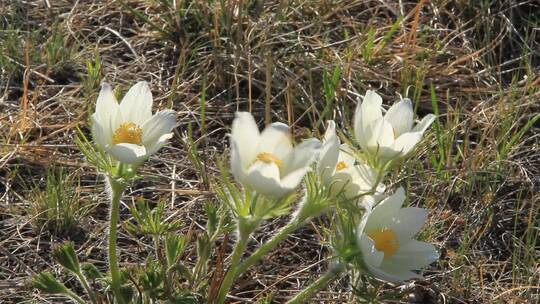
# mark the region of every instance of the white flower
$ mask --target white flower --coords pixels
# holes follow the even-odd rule
[[[95,112],[92,116],[92,131],[95,142],[103,149],[109,153],[120,162],[131,164],[141,162],[161,148],[172,136],[171,130],[176,123],[176,112],[171,110],[164,110],[152,115],[152,106],[153,100],[151,92],[146,82],[137,82],[125,95],[119,105],[110,86],[104,82],[97,100]]]
[[[405,198],[404,188],[399,188],[392,196],[388,197],[374,207],[372,211],[365,214],[358,228],[358,242],[365,264],[370,272],[381,279],[393,282],[401,282],[413,278],[422,278],[419,274],[412,271],[426,266],[438,259],[439,255],[432,244],[419,241],[412,239],[424,224],[427,218],[427,211],[422,208],[409,207],[401,208]]]
[[[353,198],[367,192],[374,190],[375,183],[377,182],[377,172],[369,166],[365,164],[361,164],[355,165],[356,160],[350,147],[346,144],[340,144],[340,140],[336,133],[334,121],[329,121],[320,154],[320,157],[317,165],[317,169],[323,180],[326,186],[331,187],[331,190],[336,193],[342,191],[347,198]]]
[[[413,129],[413,108],[410,99],[403,99],[392,106],[383,118],[381,109],[382,99],[375,91],[368,90],[362,102],[358,104],[355,113],[354,124],[355,136],[362,149],[369,153],[374,154],[386,161],[392,158],[404,156],[412,150],[422,138],[423,134],[435,119],[435,115],[431,114],[427,115]]]
[[[295,189],[300,183],[305,174],[310,170],[309,165],[317,155],[320,148],[320,142],[315,139],[307,139],[293,149],[288,125],[280,123],[273,123],[268,125],[261,134],[250,112],[237,112],[232,125],[231,144],[231,163],[232,173],[239,182],[257,192],[266,196],[279,197]]]

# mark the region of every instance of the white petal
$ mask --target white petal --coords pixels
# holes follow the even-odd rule
[[[290,173],[282,178],[280,182],[281,187],[283,188],[285,192],[289,192],[297,188],[300,183],[305,175],[311,169],[308,167],[304,167]]]
[[[169,142],[167,141],[173,137],[173,133],[167,133],[165,134],[161,135],[158,140],[151,145],[146,147],[147,149],[147,155],[149,156],[155,153]]]
[[[368,144],[368,140],[372,137],[371,130],[365,129],[367,130],[362,130],[363,134],[363,135],[359,137],[355,135],[356,137],[356,141],[360,146],[362,150],[366,152],[370,152],[371,151],[373,153],[370,148]]]
[[[344,192],[347,198],[351,198],[355,196],[353,188],[354,187],[351,175],[347,171],[343,170],[342,171],[336,172],[331,178],[329,185],[331,185],[331,191],[334,196],[340,193]]]
[[[408,269],[417,270],[426,266],[439,259],[439,254],[433,245],[428,243],[415,240],[411,240],[404,244],[400,244],[399,251],[390,258],[391,261],[398,264],[407,265]]]
[[[368,233],[371,231],[381,230],[383,228],[387,227],[392,224],[391,220],[394,215],[399,211],[403,204],[405,200],[405,190],[401,187],[395,191],[395,193],[385,199],[376,206],[373,209],[368,219],[364,230]]]
[[[231,137],[231,170],[233,175],[237,181],[247,186],[247,171],[246,173],[247,165],[243,165],[242,155],[239,147],[236,140]]]
[[[164,110],[155,114],[142,125],[142,129],[143,133],[142,139],[143,145],[148,146],[155,144],[163,135],[171,132],[174,127],[176,123],[176,112],[172,110]]]
[[[346,144],[342,144],[339,148],[340,151],[338,159],[338,164],[339,162],[343,162],[348,166],[346,167],[351,167],[355,165],[356,159],[354,156],[354,153],[350,147]]]
[[[98,115],[94,114],[91,116],[92,126],[92,133],[94,142],[98,144],[101,148],[105,148],[106,147],[112,143],[110,132],[106,132],[104,129],[104,126],[102,126],[96,117]]]
[[[378,194],[368,195],[362,196],[358,204],[366,210],[370,212],[376,204],[385,198],[384,194],[376,193]],[[362,227],[364,226],[367,221],[367,218],[365,222],[364,222]]]
[[[292,152],[287,155],[284,160],[284,167],[282,171],[282,175],[286,175],[291,172],[308,167],[318,156],[321,146],[320,141],[314,138],[310,138],[305,140],[294,148]]]
[[[374,153],[383,149],[387,147],[392,147],[394,143],[394,135],[391,124],[387,122],[384,118],[380,118],[370,124],[367,128],[367,132],[370,136],[367,142],[370,152]]]
[[[239,160],[246,169],[254,160],[256,156],[256,150],[258,143],[260,134],[256,123],[252,115],[248,112],[236,112],[232,125],[231,134],[231,140],[236,141],[238,149],[236,151]]]
[[[413,130],[415,132],[419,132],[424,133],[427,128],[432,124],[436,117],[434,114],[428,114],[422,119],[420,123],[415,126]]]
[[[360,141],[363,137],[370,137],[369,134],[366,134],[367,127],[374,121],[378,119],[382,118],[382,110],[381,112],[382,99],[380,95],[371,90],[368,90],[365,95],[362,103],[358,104],[355,112],[354,123],[354,128],[356,139]]]
[[[115,113],[119,106],[115,96],[110,85],[106,83],[103,83],[99,94],[96,102],[95,113],[98,119],[102,119],[110,116],[112,112]]]
[[[279,169],[277,165],[273,163],[266,163],[258,161],[252,165],[247,173],[246,181],[251,189],[263,195],[275,197],[278,197],[283,195],[285,191],[282,188],[279,181]]]
[[[138,125],[144,124],[152,115],[151,111],[152,109],[153,98],[147,82],[141,81],[134,85],[129,90],[123,98],[120,104],[120,110],[122,114],[124,121],[132,122]]]
[[[329,141],[337,142],[339,146],[340,140],[336,133],[336,125],[334,121],[333,120],[329,120],[328,122],[327,120],[327,129],[326,129],[323,142],[325,142],[325,143]]]
[[[388,111],[384,117],[386,121],[387,121],[392,125],[394,133],[394,137],[398,138],[397,137],[402,134],[411,130],[413,123],[413,110],[412,103],[410,99],[402,99],[402,100],[394,104]]]
[[[361,119],[363,128],[365,128],[374,121],[378,119],[382,118],[382,112],[381,110],[382,100],[381,96],[372,90],[368,90],[365,95],[362,104],[362,113]]]
[[[123,163],[130,164],[137,163],[142,161],[147,158],[146,151],[145,147],[133,144],[125,143],[118,144],[112,145],[109,147],[109,152],[114,158]]]
[[[264,129],[260,136],[257,148],[257,153],[261,153],[265,152],[270,153],[282,160],[292,151],[292,146],[290,132],[288,126],[282,123],[277,122],[269,125]]]
[[[380,147],[378,151],[378,156],[382,161],[384,163],[392,159],[403,156],[402,155],[401,150],[398,150],[393,147]]]
[[[366,264],[374,267],[378,267],[383,263],[384,253],[377,250],[374,243],[372,239],[367,236],[367,235],[363,233],[359,235],[358,242],[359,247],[363,257]]]
[[[369,269],[374,273],[376,277],[391,282],[397,283],[401,283],[408,280],[418,278],[422,278],[422,276],[407,269],[406,265],[397,265],[392,263],[388,263],[386,259],[378,269]]]
[[[366,229],[365,228],[368,221],[370,217],[373,210],[372,208],[366,208],[365,212],[362,216],[362,218],[361,218],[357,228],[357,234],[364,234],[366,233]]]
[[[425,223],[427,219],[427,210],[422,208],[410,207],[406,208],[403,208],[398,211],[394,215],[392,219],[393,223],[388,227],[396,233],[400,242],[404,242],[412,239]]]
[[[359,142],[362,148],[367,152],[372,153],[378,156],[381,160],[386,161],[399,155],[401,151],[397,151],[394,147],[395,143],[394,134],[391,124],[387,122],[384,118],[380,118],[367,127],[366,135],[367,133],[369,137],[364,140]]]
[[[116,118],[118,112],[119,106],[115,96],[114,95],[111,87],[108,83],[103,83],[96,103],[95,112],[93,115],[95,121],[101,126],[104,137],[107,138],[112,137],[114,130],[111,129],[111,121]]]
[[[369,166],[365,165],[359,165],[357,166],[351,167],[335,173],[332,180],[332,187],[336,192],[344,190],[347,198],[351,199],[367,192],[371,190],[374,186],[377,174]]]
[[[319,160],[317,164],[318,173],[322,175],[322,180],[326,182],[330,182],[329,178],[330,178],[334,171],[338,162],[338,155],[340,154],[339,147],[339,139],[336,134],[335,129],[335,121],[328,121],[328,126],[324,137],[324,141],[322,145],[321,150],[319,154]]]
[[[422,133],[418,132],[408,132],[410,133],[405,133],[398,137],[395,142],[394,145],[393,149],[396,151],[400,152],[401,155],[406,155],[411,152],[418,143],[422,138]]]
[[[348,170],[353,178],[353,182],[359,186],[363,190],[370,190],[375,187],[375,184],[377,180],[378,175],[376,171],[368,165],[361,164],[353,167]]]
[[[115,114],[111,114],[110,120],[111,121],[107,122],[108,126],[108,129],[111,130],[111,139],[112,137],[112,136],[122,123],[126,122],[123,118],[120,108],[119,107]]]

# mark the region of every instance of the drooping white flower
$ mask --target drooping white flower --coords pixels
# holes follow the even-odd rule
[[[375,189],[374,188],[377,181],[377,172],[367,164],[357,164],[353,152],[347,144],[340,144],[340,140],[336,133],[334,121],[329,121],[317,165],[317,169],[322,178],[323,182],[334,192],[343,192],[347,198],[353,198]]]
[[[427,218],[427,211],[422,208],[411,207],[401,208],[405,199],[405,191],[400,187],[394,194],[388,197],[374,207],[371,212],[365,214],[358,228],[358,243],[366,266],[372,274],[381,279],[393,282],[401,282],[414,278],[422,278],[419,274],[412,271],[424,267],[437,260],[439,255],[432,244],[418,241],[413,238],[424,224]]]
[[[176,113],[172,110],[164,110],[152,115],[152,105],[153,101],[152,94],[146,82],[138,82],[128,91],[119,105],[109,84],[103,83],[96,105],[95,112],[92,116],[92,131],[94,140],[102,149],[110,154],[118,161],[128,164],[140,163],[165,145],[172,136],[171,131],[176,123]]]
[[[409,99],[403,99],[392,106],[383,117],[381,107],[383,98],[375,92],[368,89],[362,102],[358,104],[355,113],[354,124],[354,128],[356,139],[362,148],[368,153],[376,155],[384,161],[394,158],[404,156],[413,150],[414,147],[420,142],[425,131],[435,119],[435,115],[431,114],[426,115],[413,129],[414,118],[412,104]]]
[[[317,155],[321,144],[317,139],[307,139],[293,149],[288,125],[281,123],[273,123],[269,125],[260,133],[255,121],[251,114],[247,112],[237,112],[232,125],[231,140],[231,166],[234,177],[245,186],[263,195],[274,197],[279,197],[295,189],[300,183],[305,174],[310,170],[310,165]]]

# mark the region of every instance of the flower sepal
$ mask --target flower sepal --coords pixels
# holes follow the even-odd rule
[[[296,201],[297,195],[293,192],[279,198],[267,197],[256,193],[253,199],[250,203],[250,215],[259,218],[265,219],[269,219],[289,214],[292,204]]]
[[[65,268],[74,273],[77,274],[81,273],[81,269],[79,261],[77,255],[75,251],[73,242],[66,242],[66,243],[54,247],[52,252],[52,256],[55,260],[57,262]]]
[[[135,179],[139,178],[138,171],[140,164],[130,164],[118,163],[117,166],[113,167],[109,175],[117,180],[122,183],[127,185],[131,181]]]
[[[248,237],[259,225],[262,219],[258,217],[250,216],[248,217],[241,217],[237,219],[238,231],[239,234],[241,238],[246,237]]]
[[[63,284],[56,279],[52,273],[48,272],[41,272],[32,279],[32,285],[36,288],[42,291],[47,293],[60,294],[68,294],[68,288]]]
[[[85,134],[79,129],[75,142],[85,157],[86,161],[94,166],[100,172],[112,178],[128,181],[137,178],[137,171],[143,162],[129,164],[120,162],[115,159],[98,145],[96,145],[89,141]]]
[[[306,192],[300,203],[298,208],[294,217],[298,222],[304,222],[311,218],[318,216],[328,209],[335,207],[336,203],[336,198],[323,184],[320,180],[320,175],[311,170],[305,177]]]
[[[294,192],[288,193],[280,197],[265,196],[247,187],[241,189],[234,183],[230,181],[229,176],[225,174],[221,179],[215,190],[220,200],[227,205],[236,219],[243,218],[252,218],[269,219],[288,214],[293,203],[298,195]]]
[[[102,149],[98,146],[91,142],[81,130],[77,129],[78,133],[75,139],[76,144],[85,157],[86,161],[95,167],[100,172],[105,173],[109,175],[113,175],[114,169],[117,165],[117,162],[108,154]]]
[[[346,212],[346,210],[341,210],[336,213],[336,218],[335,225],[336,229],[330,237],[330,245],[334,254],[341,263],[349,268],[362,271],[366,269],[361,258],[360,249],[357,244],[357,237],[355,224],[356,216],[351,212]]]

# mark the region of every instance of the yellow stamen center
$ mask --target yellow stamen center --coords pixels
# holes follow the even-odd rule
[[[341,161],[337,163],[336,167],[336,171],[338,171],[338,172],[343,170],[349,167],[344,161]]]
[[[142,129],[133,122],[126,122],[121,124],[119,128],[117,128],[113,135],[112,140],[112,144],[127,143],[141,145],[142,143]]]
[[[394,255],[398,251],[400,246],[399,241],[395,232],[390,229],[384,229],[386,230],[376,231],[366,234],[375,242],[375,247],[378,251],[382,251],[384,254],[384,258],[388,258]]]
[[[274,163],[275,164],[280,168],[281,168],[283,164],[282,160],[277,157],[271,153],[267,152],[261,152],[263,153],[259,153],[256,157],[256,161],[261,161],[268,164]]]

